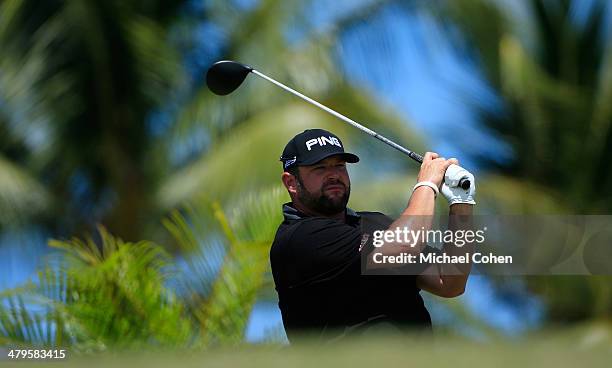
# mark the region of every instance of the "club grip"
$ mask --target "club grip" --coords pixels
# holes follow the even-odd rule
[[[420,154],[413,152],[411,152],[409,156],[416,161],[420,163],[424,162],[423,161],[423,156],[420,155]]]

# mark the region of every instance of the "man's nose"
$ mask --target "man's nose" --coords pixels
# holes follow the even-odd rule
[[[329,178],[334,178],[339,179],[341,170],[340,168],[334,166],[330,166],[326,171],[326,177]]]

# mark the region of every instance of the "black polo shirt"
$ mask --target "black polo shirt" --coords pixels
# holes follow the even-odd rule
[[[345,335],[362,333],[369,326],[383,322],[402,330],[418,328],[430,330],[431,321],[416,284],[416,276],[369,276],[361,275],[361,252],[369,253],[373,249],[371,233],[375,230],[386,230],[393,221],[383,214],[374,212],[357,212],[347,209],[345,222],[325,217],[309,217],[299,212],[288,203],[283,206],[284,220],[278,229],[269,254],[284,326],[289,340],[304,332],[318,336],[323,340],[331,340]]]

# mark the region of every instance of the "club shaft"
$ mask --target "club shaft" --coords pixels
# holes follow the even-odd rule
[[[260,77],[274,84],[311,104],[323,110],[345,122],[362,131],[405,154],[421,164],[423,160],[422,156],[398,144],[349,118],[322,104],[281,83],[252,68],[251,72]]]

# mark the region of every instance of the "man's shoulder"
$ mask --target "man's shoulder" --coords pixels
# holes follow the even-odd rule
[[[331,218],[325,217],[306,217],[289,221],[284,221],[279,227],[276,234],[276,240],[282,240],[287,241],[293,239],[303,239],[303,237],[313,233],[320,234],[325,233],[329,233],[333,234],[337,232],[358,231],[358,228]],[[374,211],[359,211],[353,213],[360,218],[361,225],[370,224],[390,225],[394,220],[383,213]]]

